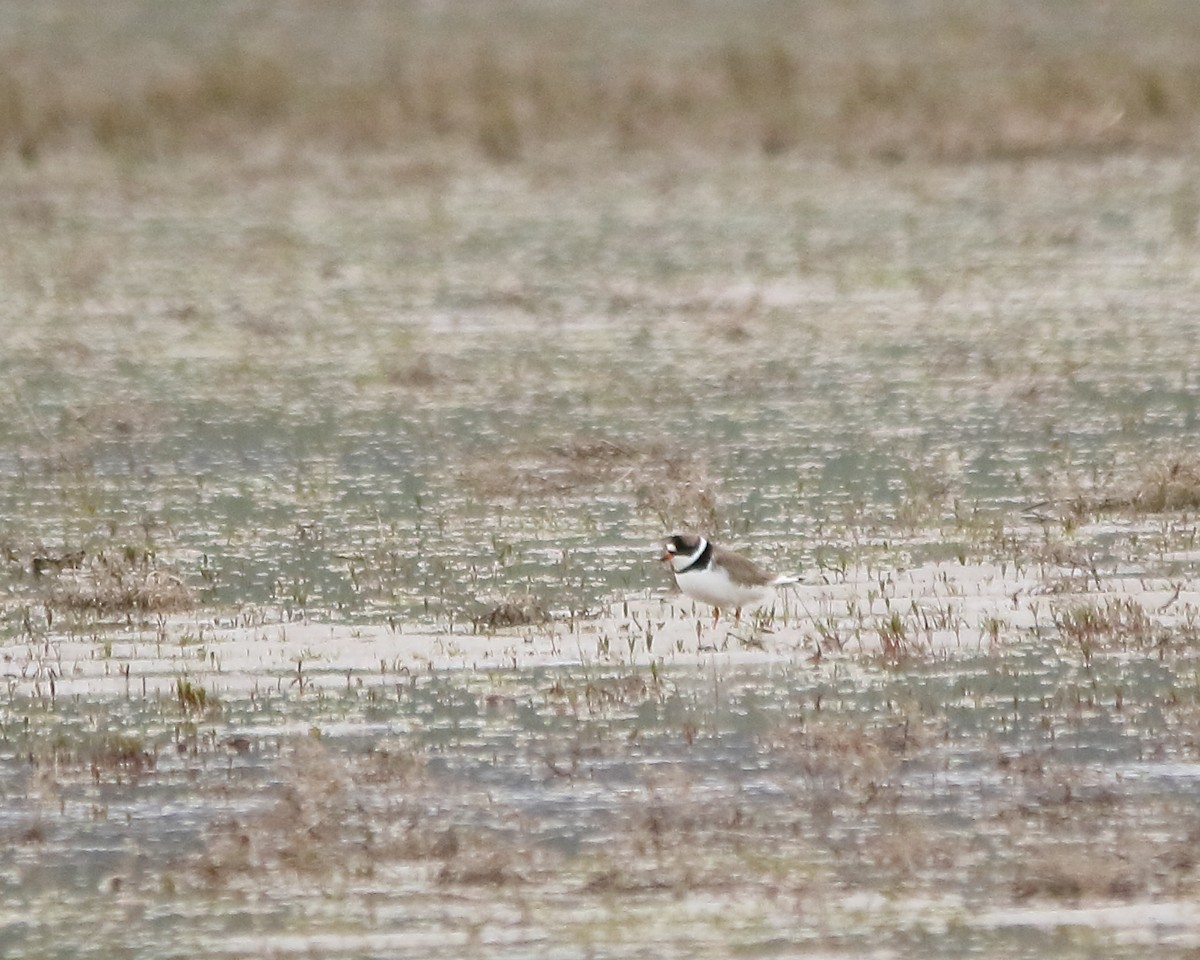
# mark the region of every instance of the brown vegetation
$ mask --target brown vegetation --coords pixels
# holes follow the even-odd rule
[[[315,740],[296,745],[276,802],[262,812],[224,821],[211,830],[207,850],[197,863],[201,880],[210,887],[240,886],[285,877],[317,883],[323,891],[349,879],[370,877],[376,869],[408,863],[419,869],[431,882],[470,885],[516,884],[539,868],[539,858],[494,833],[473,829],[446,810],[474,799],[468,795],[452,796],[429,775],[420,754],[381,746],[358,760],[348,761],[330,754]]]
[[[157,756],[153,746],[134,734],[109,732],[94,734],[87,734],[75,739],[60,736],[46,745],[39,745],[28,753],[29,763],[43,773],[46,785],[57,791],[59,781],[87,778],[96,783],[115,783],[136,782],[155,771],[157,764]]]
[[[632,498],[639,510],[655,518],[664,530],[691,529],[713,532],[720,530],[721,521],[714,484],[700,456],[663,443],[593,437],[572,437],[560,442],[488,456],[472,463],[463,471],[463,480],[476,496],[491,500],[564,497],[601,490]]]
[[[1132,506],[1141,511],[1156,513],[1200,508],[1200,456],[1189,455],[1170,459],[1154,464],[1147,469],[1132,499]]]
[[[537,601],[525,596],[503,601],[486,613],[472,618],[476,629],[484,628],[491,629],[542,624],[550,621],[550,615]]]
[[[100,548],[52,549],[40,544],[31,545],[0,541],[0,568],[14,582],[21,582],[28,591],[27,599],[41,602],[50,618],[62,613],[88,613],[105,617],[171,613],[189,609],[195,605],[195,594],[185,583],[174,567],[160,559],[154,549],[148,546],[110,543]]]
[[[114,40],[111,29],[84,30],[98,15],[88,4],[64,5],[66,43],[35,23],[17,23],[0,53],[0,147],[31,162],[69,144],[152,158],[190,149],[221,150],[252,140],[353,149],[405,148],[426,144],[466,145],[496,163],[511,163],[562,143],[623,151],[691,148],[778,153],[790,151],[875,159],[1001,157],[1190,144],[1200,112],[1200,65],[1188,52],[1200,47],[1200,16],[1181,0],[1154,18],[1123,7],[1092,16],[1087,2],[1053,9],[1032,2],[967,10],[953,3],[926,4],[918,16],[901,4],[858,6],[767,3],[696,11],[680,6],[507,4],[420,14],[407,4],[288,5],[289,16],[253,18],[241,8],[216,6],[202,15],[152,16],[135,0],[105,5],[112,24],[137,17],[141,43]],[[656,18],[675,16],[671,45],[652,49],[632,38],[662,26]],[[1076,28],[1084,21],[1104,26],[1085,33]]]
[[[84,557],[76,569],[63,573],[49,589],[48,605],[57,609],[92,612],[103,615],[120,615],[173,612],[188,609],[195,604],[195,596],[178,575],[160,563],[151,551],[128,549],[110,551],[104,550]]]
[[[1183,452],[1174,455],[1156,458],[1140,465],[1132,477],[1110,484],[1099,492],[1089,491],[1073,491],[1068,495],[1041,503],[1030,509],[1031,515],[1041,519],[1056,519],[1070,528],[1099,514],[1110,513],[1155,514],[1191,511],[1200,508],[1200,455],[1190,452]]]
[[[1070,902],[1078,902],[1088,899],[1108,899],[1127,900],[1145,892],[1153,863],[1140,860],[1121,851],[1080,843],[1057,846],[1035,853],[1019,866],[1011,890],[1018,901],[1033,898]]]

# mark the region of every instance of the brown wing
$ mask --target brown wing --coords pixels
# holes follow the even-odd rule
[[[748,586],[763,586],[769,584],[775,579],[774,575],[766,571],[744,556],[714,545],[714,559],[724,567],[734,581]]]

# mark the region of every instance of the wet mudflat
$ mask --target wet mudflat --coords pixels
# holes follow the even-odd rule
[[[887,952],[1086,955],[1100,946],[1117,954],[1192,949],[1196,934],[1192,851],[1199,822],[1194,655],[1144,645],[1083,658],[1044,639],[1012,638],[998,644],[890,661],[879,653],[791,657],[758,649],[706,652],[673,664],[602,659],[571,665],[356,673],[272,684],[268,668],[252,695],[175,693],[10,697],[7,709],[3,828],[13,841],[5,901],[8,941],[31,954],[260,955],[449,955],[466,947],[490,956],[577,955],[860,953],[887,939]],[[203,675],[203,690],[222,690],[221,677]]]
[[[1196,162],[1166,135],[1183,103],[1167,47],[1154,74],[1096,60],[1096,77],[1136,76],[1147,105],[1118,114],[1077,73],[1044,103],[1004,102],[996,128],[936,127],[949,108],[913,112],[887,63],[845,78],[844,125],[896,110],[935,129],[870,128],[870,148],[852,155],[814,116],[760,114],[763,81],[734,48],[714,47],[739,99],[729,115],[767,121],[760,149],[696,148],[696,117],[613,116],[617,146],[595,128],[543,145],[520,92],[517,152],[494,117],[455,140],[457,81],[442,77],[451,129],[388,146],[324,119],[344,142],[306,141],[267,96],[308,103],[257,60],[219,60],[221,82],[260,91],[255,132],[217,148],[194,146],[183,74],[123,114],[74,94],[2,162],[0,256],[0,955],[24,957],[383,956],[1191,956],[1199,946],[1200,502]],[[674,596],[653,548],[662,535],[698,528],[805,582],[737,624]],[[57,118],[89,109],[95,145],[83,148]],[[837,26],[829,11],[811,14],[814,37]],[[24,14],[9,25],[37,39],[44,29]],[[867,40],[896,28],[881,9]],[[978,11],[945,28],[968,37]],[[1066,99],[1071,121],[1039,114]],[[1169,35],[1143,17],[1146,43]]]

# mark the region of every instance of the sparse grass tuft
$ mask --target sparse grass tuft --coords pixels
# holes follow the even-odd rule
[[[176,679],[176,698],[181,710],[185,715],[205,713],[208,709],[216,704],[216,699],[209,696],[208,692],[203,686],[193,683],[189,678],[182,676]]]
[[[1138,515],[1168,513],[1200,509],[1200,456],[1187,453],[1150,462],[1133,482],[1121,485],[1116,491],[1101,495],[1079,493],[1060,501],[1047,501],[1046,505],[1053,505],[1062,514],[1060,519],[1068,530],[1097,513],[1126,512]]]
[[[1144,893],[1147,887],[1147,875],[1152,866],[1140,858],[1127,856],[1121,851],[1099,848],[1091,844],[1055,844],[1046,849],[1032,854],[1019,865],[1012,889],[1014,897],[1019,901],[1035,898],[1076,903],[1089,898],[1127,900]]]
[[[1093,653],[1102,651],[1158,648],[1166,644],[1170,638],[1167,632],[1153,621],[1140,603],[1130,597],[1122,600],[1110,599],[1098,604],[1077,604],[1055,614],[1054,622],[1064,640],[1079,649],[1085,660],[1090,660]]]
[[[56,779],[82,775],[97,783],[135,781],[156,769],[157,758],[153,749],[139,735],[124,733],[86,734],[74,739],[62,735],[48,745],[37,747],[28,754],[30,762]]]
[[[263,812],[219,823],[209,834],[207,847],[196,864],[201,883],[208,888],[261,889],[262,884],[285,881],[313,884],[324,892],[398,862],[428,865],[440,885],[501,885],[520,882],[527,872],[540,869],[540,857],[527,856],[497,834],[474,828],[457,815],[456,808],[475,799],[470,795],[451,791],[430,775],[419,752],[378,747],[362,757],[347,758],[334,755],[311,738],[296,744],[274,805]]]
[[[487,613],[472,618],[476,629],[492,629],[543,624],[550,620],[550,615],[541,605],[531,598],[526,597],[507,600],[499,604]]]
[[[1147,471],[1132,499],[1132,506],[1138,511],[1152,513],[1200,509],[1200,456],[1190,455],[1155,464]]]
[[[674,478],[670,475],[643,481],[637,489],[637,506],[656,517],[664,531],[704,531],[710,535],[719,534],[723,526],[715,482],[708,478],[702,467],[697,467],[693,475],[686,478]]]
[[[882,654],[886,661],[897,661],[904,657],[910,651],[911,643],[909,635],[909,626],[899,611],[893,610],[887,618],[881,620],[878,630]]]
[[[933,725],[906,719],[894,723],[868,724],[817,714],[807,716],[802,723],[782,725],[770,731],[764,739],[765,745],[780,766],[794,771],[796,778],[793,789],[810,793],[824,806],[840,804],[867,804],[879,798],[886,784],[894,780],[906,758],[922,754],[934,740],[928,734]]]
[[[601,491],[631,499],[638,510],[655,518],[664,530],[700,529],[713,532],[722,528],[715,483],[708,475],[704,462],[697,455],[663,443],[596,436],[579,436],[540,447],[519,449],[481,457],[466,467],[461,476],[464,483],[476,496],[494,500],[514,500],[520,503],[552,497],[564,498]]]
[[[160,564],[153,551],[139,548],[126,548],[122,550],[105,550],[85,556],[73,569],[65,565],[59,568],[63,572],[50,587],[47,602],[53,608],[104,615],[124,615],[175,612],[192,608],[195,602],[194,594],[171,569]]]
[[[666,692],[661,675],[655,670],[644,671],[635,669],[627,673],[600,676],[586,675],[579,677],[564,676],[557,679],[546,691],[546,699],[551,704],[566,705],[574,712],[583,706],[591,713],[601,714],[613,708],[622,708],[638,705],[649,700],[661,700]]]

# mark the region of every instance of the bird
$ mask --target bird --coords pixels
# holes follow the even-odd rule
[[[770,573],[742,555],[714,544],[705,537],[693,534],[675,534],[663,542],[660,560],[669,563],[680,590],[686,595],[714,608],[713,627],[717,625],[722,607],[734,607],[735,622],[739,621],[742,606],[762,604],[773,595],[775,588],[800,582],[800,577]]]

